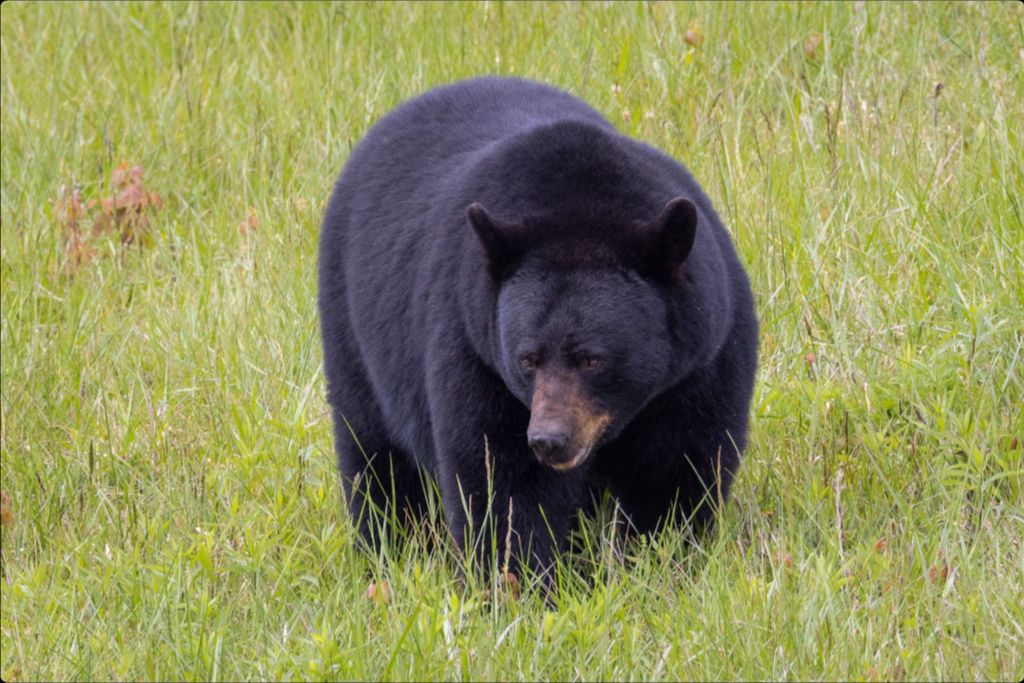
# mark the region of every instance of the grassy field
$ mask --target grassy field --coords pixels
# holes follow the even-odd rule
[[[468,5],[3,4],[0,32],[2,289],[0,675],[5,679],[903,679],[1019,679],[1024,671],[1024,228],[1021,197],[1024,193],[1024,5],[1013,4],[489,4]],[[330,186],[356,140],[394,104],[433,85],[481,73],[517,74],[553,83],[586,98],[624,131],[665,149],[687,163],[720,210],[752,278],[764,334],[750,446],[717,538],[691,550],[671,531],[648,544],[616,548],[604,516],[585,525],[584,548],[561,566],[559,597],[551,606],[530,586],[518,597],[461,580],[450,548],[417,536],[401,553],[361,554],[341,505],[322,379],[314,272],[318,223]],[[390,586],[367,597],[370,581]]]

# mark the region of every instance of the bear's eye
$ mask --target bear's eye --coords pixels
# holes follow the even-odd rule
[[[602,365],[603,361],[601,358],[594,356],[585,356],[581,361],[581,365],[586,369],[592,370],[598,368]]]
[[[538,360],[537,355],[532,353],[528,353],[520,357],[519,361],[521,368],[528,371],[536,368]]]

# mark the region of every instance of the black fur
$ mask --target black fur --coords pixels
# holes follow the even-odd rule
[[[671,509],[702,526],[727,494],[745,444],[757,353],[757,323],[749,284],[729,237],[701,187],[681,164],[650,146],[618,134],[604,118],[580,100],[550,87],[522,80],[487,77],[437,88],[398,107],[373,127],[352,154],[336,186],[325,215],[320,241],[319,298],[329,404],[333,410],[339,465],[352,511],[368,541],[375,537],[363,511],[368,498],[381,508],[422,507],[421,471],[437,476],[451,532],[464,548],[467,527],[494,531],[503,545],[511,498],[515,560],[546,568],[566,538],[574,514],[596,489],[609,488],[638,531],[653,531]],[[565,473],[540,462],[527,443],[537,373],[545,373],[554,387],[577,387],[581,414],[609,416],[591,457]],[[487,471],[493,475],[493,495],[488,502]]]

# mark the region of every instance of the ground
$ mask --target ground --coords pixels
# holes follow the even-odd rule
[[[1024,23],[1021,4],[635,5],[69,5],[5,5],[0,20],[0,353],[0,558],[0,675],[6,680],[40,678],[530,678],[686,678],[1017,679],[1024,668],[1022,351],[1024,241],[1020,128],[1024,87],[1017,73]],[[691,551],[677,534],[619,556],[602,517],[587,526],[574,561],[563,570],[560,602],[549,607],[528,584],[520,596],[461,583],[449,550],[417,534],[412,552],[373,558],[359,553],[339,501],[320,363],[313,269],[321,202],[355,140],[392,105],[435,84],[487,71],[530,76],[576,92],[628,132],[685,159],[718,208],[750,273],[762,322],[761,366],[746,457],[716,540]],[[115,228],[87,234],[116,194],[132,201]],[[68,218],[76,183],[87,220],[76,239]]]

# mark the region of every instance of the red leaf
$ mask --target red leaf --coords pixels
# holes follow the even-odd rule
[[[382,581],[378,583],[370,583],[367,589],[367,597],[371,600],[378,604],[383,604],[389,602],[392,596],[391,587],[387,581]]]
[[[817,58],[817,50],[823,41],[823,39],[821,35],[817,33],[812,33],[806,40],[804,44],[804,51],[807,58],[812,60]]]
[[[5,492],[0,491],[0,525],[5,526],[12,526],[14,523],[14,517],[11,505],[11,497]]]

